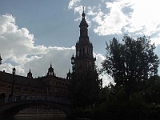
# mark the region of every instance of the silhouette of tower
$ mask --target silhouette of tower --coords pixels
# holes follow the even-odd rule
[[[85,72],[88,69],[94,70],[95,62],[96,58],[93,57],[93,46],[91,42],[89,41],[88,30],[88,25],[85,18],[84,8],[83,7],[82,19],[79,26],[80,30],[80,33],[79,40],[76,44],[76,53],[75,57],[74,54],[71,59],[71,61],[73,72],[76,72],[74,73],[78,74]]]

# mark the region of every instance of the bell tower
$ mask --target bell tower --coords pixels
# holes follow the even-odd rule
[[[96,58],[93,57],[93,46],[91,42],[89,41],[88,30],[88,25],[85,18],[84,8],[83,7],[82,19],[79,26],[80,30],[80,32],[79,41],[77,42],[75,48],[76,46],[76,53],[75,57],[74,55],[72,56],[71,61],[73,72],[78,73],[76,74],[82,73],[86,71],[88,69],[94,70],[95,63],[94,63],[96,59]]]

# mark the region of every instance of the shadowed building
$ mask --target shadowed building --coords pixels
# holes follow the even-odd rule
[[[26,77],[14,74],[14,86],[13,83],[13,74],[7,73],[4,71],[0,71],[0,98],[9,97],[11,94],[11,90],[13,85],[13,96],[18,96],[28,94],[37,95],[35,94],[47,95],[47,94],[52,96],[59,97],[67,97],[68,93],[67,87],[69,83],[69,76],[68,79],[62,78],[55,76],[54,70],[53,69],[51,65],[50,68],[49,68],[46,76],[38,77],[39,78],[34,78],[33,79],[32,74],[30,69]]]

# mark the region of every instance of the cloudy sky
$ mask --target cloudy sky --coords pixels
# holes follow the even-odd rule
[[[82,11],[83,5],[85,8],[86,18],[89,25],[89,34],[90,40],[93,44],[94,48],[94,55],[97,59],[96,63],[99,68],[101,67],[101,62],[104,58],[105,54],[105,42],[110,41],[114,37],[118,38],[120,41],[124,34],[128,34],[135,38],[146,35],[146,36],[150,36],[152,43],[155,43],[156,47],[155,53],[160,57],[160,6],[160,0],[91,0],[68,0],[14,0],[10,1],[6,0],[0,0],[0,53],[3,59],[2,63],[4,64],[0,65],[0,70],[4,70],[7,72],[11,73],[13,67],[17,69],[16,73],[25,76],[28,72],[30,68],[34,77],[46,75],[48,69],[51,63],[54,68],[56,75],[60,77],[66,77],[66,73],[71,69],[70,58],[75,52],[75,44],[78,40],[79,36],[79,25],[81,18]],[[104,85],[105,85],[112,80],[107,78],[107,77],[105,76]]]

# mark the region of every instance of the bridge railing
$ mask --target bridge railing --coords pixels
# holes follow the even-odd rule
[[[2,99],[0,99],[0,103],[3,104],[15,102],[22,101],[44,101],[53,102],[65,104],[70,105],[71,104],[69,100],[64,98],[56,98],[52,96],[40,95],[24,95],[20,96],[15,96]]]

